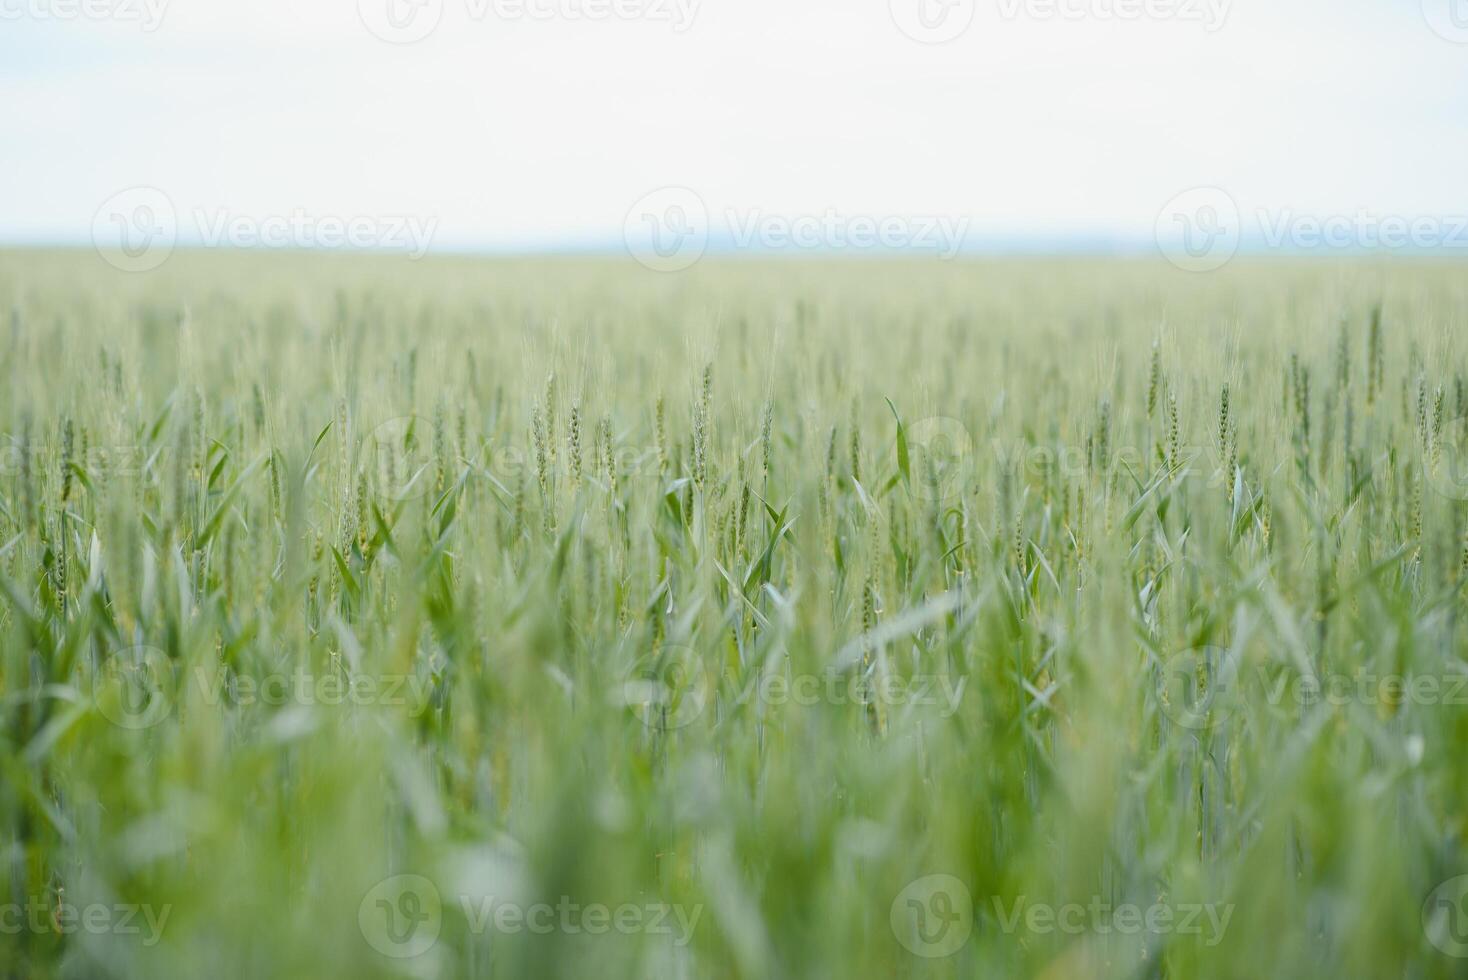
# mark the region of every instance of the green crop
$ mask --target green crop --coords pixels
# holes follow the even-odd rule
[[[1468,625],[1463,618],[1468,560],[1468,278],[1451,263],[1240,262],[1202,276],[1143,261],[709,262],[666,276],[620,262],[179,254],[156,272],[120,275],[87,253],[0,255],[0,382],[0,975],[19,977],[1411,977],[1461,977],[1468,948]]]

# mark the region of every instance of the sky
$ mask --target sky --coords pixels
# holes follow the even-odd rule
[[[1367,247],[1468,248],[1465,165],[1468,161],[1468,0],[291,0],[0,0],[0,242],[82,244],[165,224],[180,244],[508,251],[623,248],[676,265],[678,243],[694,232],[702,249],[1104,249],[1151,244],[1197,259],[1215,239],[1227,246]]]

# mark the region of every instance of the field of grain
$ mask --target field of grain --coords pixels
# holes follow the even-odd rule
[[[1455,263],[1243,261],[1201,276],[1149,261],[710,261],[669,276],[617,261],[428,259],[180,253],[153,273],[122,275],[87,251],[0,255],[0,592],[0,974],[16,977],[1349,977],[1461,977],[1468,948],[1468,640],[1463,587],[1468,571],[1468,278]]]

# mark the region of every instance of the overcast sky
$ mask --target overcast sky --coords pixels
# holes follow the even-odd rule
[[[431,226],[433,248],[615,247],[647,194],[669,186],[706,213],[712,240],[779,244],[784,221],[824,242],[898,215],[913,240],[929,218],[974,241],[1146,241],[1177,194],[1192,188],[1222,189],[1244,214],[1439,218],[1441,238],[1468,206],[1468,0],[85,0],[0,0],[0,238],[10,242],[87,242],[104,203],[129,187],[157,188],[176,212],[179,241],[236,241],[273,216],[412,219]]]

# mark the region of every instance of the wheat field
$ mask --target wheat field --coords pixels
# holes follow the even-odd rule
[[[1468,575],[1468,278],[1457,263],[1271,260],[1196,276],[1150,261],[713,261],[663,276],[625,262],[180,253],[155,272],[127,276],[84,252],[0,254],[0,378],[0,848],[0,974],[15,977],[1461,977],[1468,948],[1468,665],[1463,583]]]

